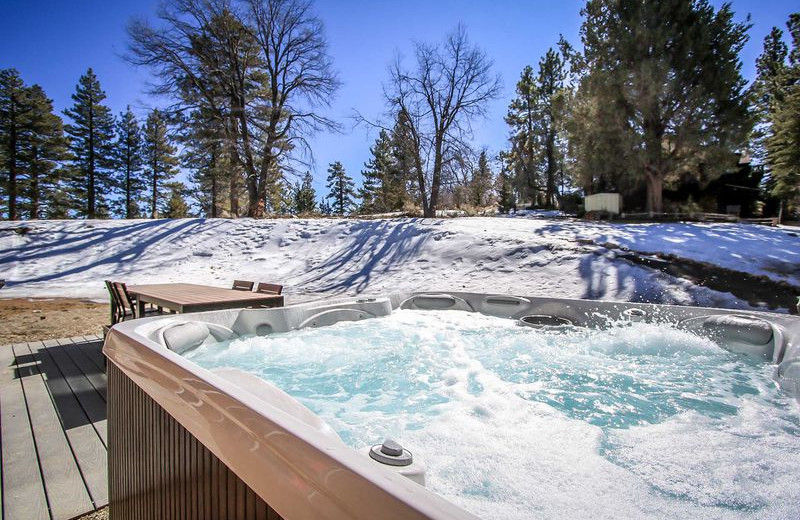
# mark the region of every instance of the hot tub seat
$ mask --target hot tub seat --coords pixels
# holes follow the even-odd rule
[[[783,343],[783,335],[779,327],[769,321],[757,317],[737,314],[714,314],[685,319],[680,322],[681,327],[702,336],[711,338],[725,348],[731,351],[778,361],[780,357]]]

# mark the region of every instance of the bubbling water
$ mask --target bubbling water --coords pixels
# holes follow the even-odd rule
[[[186,356],[205,368],[236,367],[271,381],[325,419],[351,447],[359,448],[394,437],[428,464],[427,487],[476,514],[487,518],[800,518],[800,424],[796,402],[778,392],[770,365],[724,350],[711,341],[667,325],[620,323],[602,330],[572,329],[553,331],[518,326],[512,320],[456,311],[402,311],[380,318],[202,346]]]

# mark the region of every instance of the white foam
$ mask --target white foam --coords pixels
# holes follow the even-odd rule
[[[800,485],[795,476],[800,464],[800,423],[796,404],[778,393],[766,367],[724,350],[712,342],[664,325],[626,325],[599,331],[544,332],[517,326],[510,320],[454,311],[398,311],[388,317],[202,347],[188,356],[208,367],[233,365],[268,378],[327,420],[349,445],[360,448],[392,436],[428,464],[427,487],[476,514],[488,518],[794,518],[800,517]]]

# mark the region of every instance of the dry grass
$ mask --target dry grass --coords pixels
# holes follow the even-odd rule
[[[76,299],[63,298],[45,299],[30,299],[16,298],[14,299],[0,299],[0,345],[31,341],[62,338],[102,333],[102,326],[110,322],[108,304]]]

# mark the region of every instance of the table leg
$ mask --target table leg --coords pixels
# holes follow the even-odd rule
[[[137,313],[136,318],[140,318],[144,316],[145,314],[145,302],[140,298],[138,299],[137,300]]]

